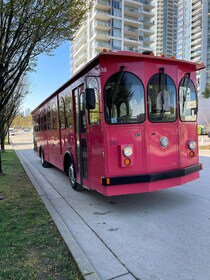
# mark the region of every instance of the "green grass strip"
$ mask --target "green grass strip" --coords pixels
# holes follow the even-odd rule
[[[66,279],[79,280],[83,278],[75,262],[43,203],[31,184],[16,155],[11,149],[2,154],[2,164],[4,175],[0,175],[0,279],[15,279],[19,280],[48,279]]]

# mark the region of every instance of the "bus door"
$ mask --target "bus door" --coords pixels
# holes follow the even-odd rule
[[[77,178],[76,178],[78,183],[82,185],[84,187],[88,187],[89,185],[88,170],[88,140],[86,115],[85,96],[84,89],[84,85],[82,85],[73,92],[73,94],[75,109],[76,114],[75,117],[75,126],[76,148],[76,152]]]

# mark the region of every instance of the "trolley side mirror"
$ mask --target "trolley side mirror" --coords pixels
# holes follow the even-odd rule
[[[95,95],[95,90],[92,88],[86,88],[85,93],[86,91],[86,109],[95,109],[95,102],[96,104]]]

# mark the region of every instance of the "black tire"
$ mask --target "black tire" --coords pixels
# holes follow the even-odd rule
[[[70,161],[69,164],[68,171],[68,175],[71,186],[75,191],[79,191],[83,190],[83,187],[79,184],[76,182],[76,176],[74,164]]]
[[[50,165],[46,160],[45,162],[44,153],[43,149],[42,148],[40,152],[41,162],[42,166],[45,168],[49,167]]]

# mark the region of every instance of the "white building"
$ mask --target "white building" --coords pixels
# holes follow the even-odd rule
[[[198,122],[204,125],[210,123],[210,115],[209,111],[210,105],[210,100],[203,97],[202,93],[205,89],[206,83],[210,83],[210,47],[208,55],[208,35],[210,31],[210,25],[208,27],[208,20],[210,24],[210,16],[208,14],[208,10],[210,10],[210,0],[178,0],[178,14],[177,37],[177,58],[182,59],[189,60],[197,62],[204,62],[207,68],[197,73],[197,88],[199,96],[199,103]],[[209,55],[209,61],[207,60]]]
[[[164,54],[168,57],[175,56],[176,54],[177,31],[177,8],[178,0],[158,0],[156,1],[155,2],[155,12],[156,16],[155,25],[155,51],[156,55],[159,55]]]
[[[88,14],[86,22],[80,27],[76,34],[73,42],[71,42],[71,75],[76,72],[91,59],[104,49],[113,50],[122,50],[138,52],[142,52],[146,50],[153,50],[154,42],[153,36],[154,34],[154,22],[155,20],[153,0],[95,0],[92,8]]]

